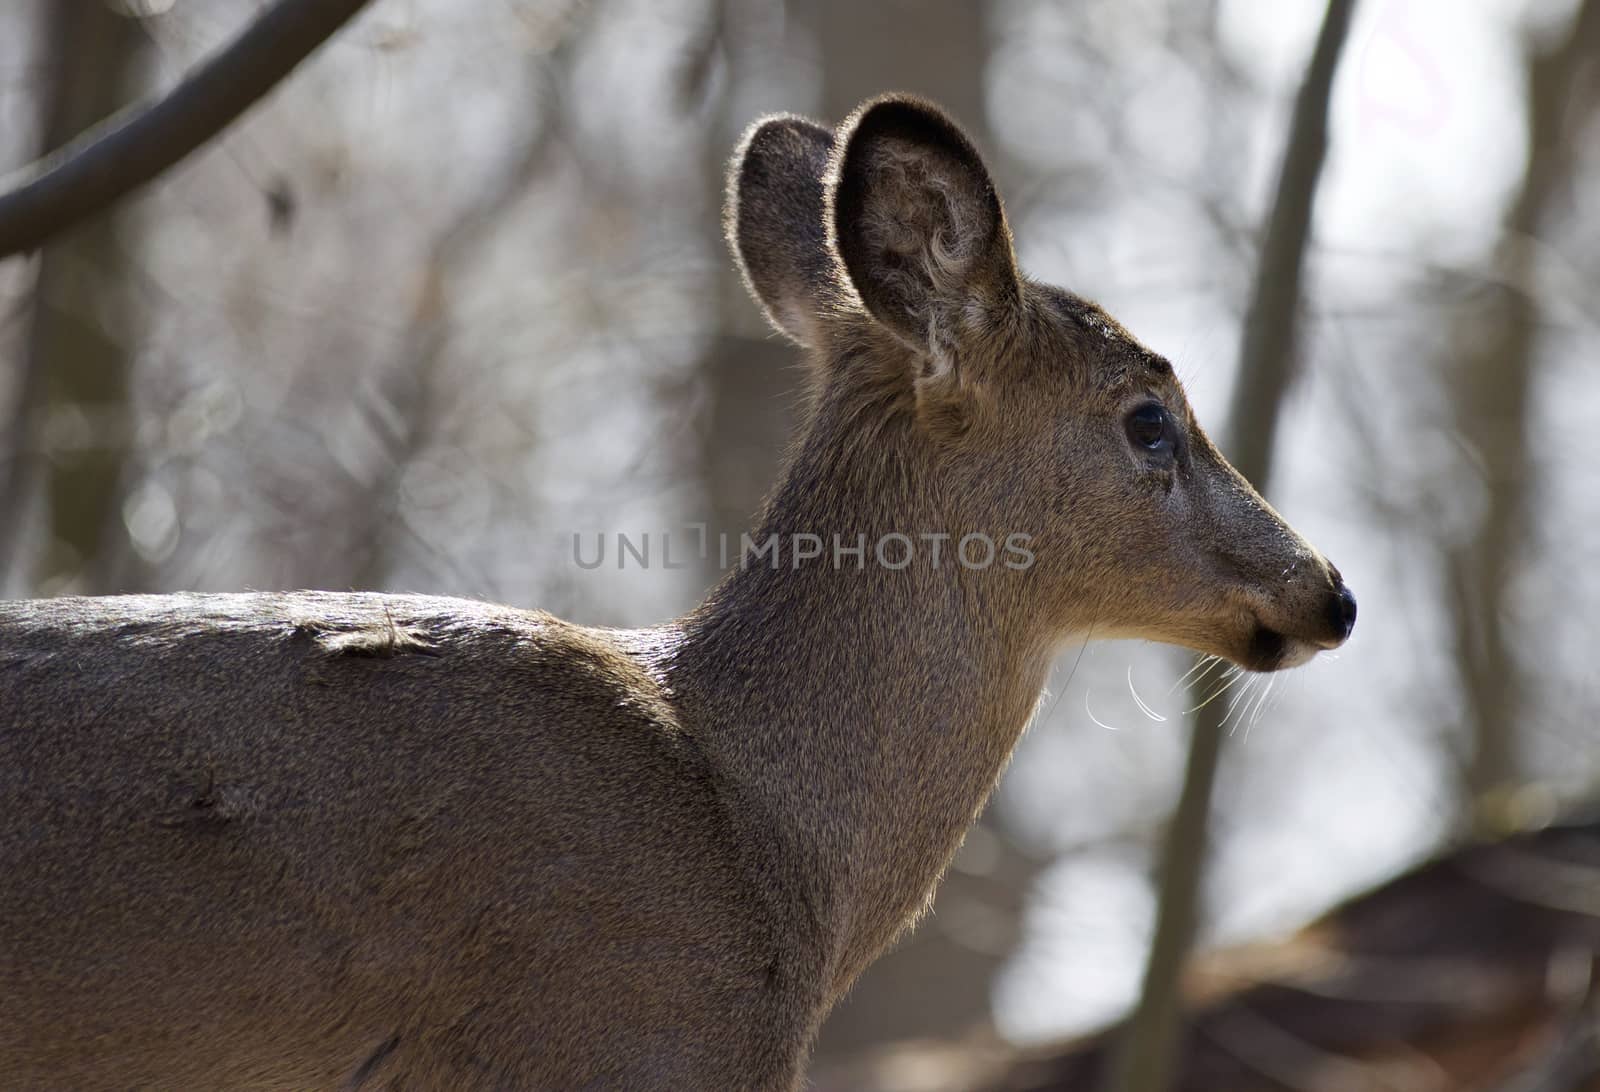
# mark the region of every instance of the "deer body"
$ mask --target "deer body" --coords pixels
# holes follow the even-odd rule
[[[73,599],[0,605],[0,1033],[0,1086],[75,1088],[793,1088],[826,1011],[923,908],[1033,712],[1054,652],[1071,635],[1142,635],[1212,651],[1259,670],[1291,665],[1347,636],[1354,605],[1335,573],[1231,471],[1192,421],[1169,369],[1089,303],[1019,278],[993,186],[966,138],[930,106],[896,97],[868,104],[836,132],[794,118],[769,119],[750,132],[731,178],[729,230],[748,282],[776,325],[812,351],[808,423],[758,527],[780,552],[734,571],[695,612],[650,631],[590,630],[538,613],[445,598],[324,594]],[[953,553],[966,534],[1001,542],[1025,533],[1038,563],[968,568]],[[886,535],[943,535],[945,560],[882,565],[871,547]],[[791,546],[799,534],[868,550],[805,560]]]
[[[768,879],[739,833],[737,803],[628,643],[542,615],[447,599],[311,594],[71,600],[0,612],[7,702],[0,717],[0,778],[9,817],[0,852],[4,875],[28,879],[0,888],[0,1064],[6,1087],[342,1087],[366,1066],[370,1087],[727,1087],[793,1063],[793,996],[785,989],[793,943],[763,899]],[[39,731],[34,695],[48,695],[55,732]],[[715,1013],[725,1030],[702,1041],[699,1024]]]

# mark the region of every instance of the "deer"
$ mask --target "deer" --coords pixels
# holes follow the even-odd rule
[[[56,598],[0,604],[0,1087],[36,1089],[797,1089],[819,1025],[862,972],[916,922],[1036,711],[1056,654],[1080,638],[1134,637],[1195,649],[1259,673],[1295,667],[1350,637],[1357,607],[1338,570],[1289,526],[1207,440],[1170,365],[1089,300],[1022,275],[997,189],[974,143],[934,104],[895,93],[865,102],[835,129],[791,114],[762,118],[743,137],[728,173],[725,231],[744,281],[774,327],[805,352],[807,394],[797,439],[755,525],[772,556],[735,566],[688,615],[637,631],[582,626],[534,610],[424,595],[313,592]],[[972,562],[984,539],[1017,547],[987,566]],[[792,543],[812,534],[837,544],[819,555]]]

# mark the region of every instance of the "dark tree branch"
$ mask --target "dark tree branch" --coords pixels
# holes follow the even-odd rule
[[[1253,291],[1246,319],[1226,438],[1232,462],[1258,489],[1265,490],[1271,467],[1272,442],[1283,397],[1292,379],[1301,281],[1317,187],[1327,150],[1328,108],[1333,80],[1356,0],[1330,0],[1292,116],[1276,194],[1261,247]],[[1161,1092],[1169,1087],[1179,1020],[1179,981],[1199,914],[1199,891],[1213,787],[1223,740],[1226,706],[1211,700],[1197,710],[1180,801],[1170,823],[1160,865],[1161,903],[1138,1006],[1125,1030],[1105,1087],[1116,1092]]]
[[[370,0],[282,0],[264,13],[230,45],[205,62],[165,97],[124,111],[21,172],[28,180],[0,198],[0,259],[35,248],[131,193],[200,148],[257,102],[366,5]]]
[[[1291,119],[1289,137],[1274,204],[1263,240],[1251,304],[1247,317],[1228,424],[1229,459],[1258,490],[1266,492],[1271,469],[1271,447],[1281,403],[1294,375],[1295,339],[1304,255],[1308,248],[1314,200],[1327,149],[1328,107],[1333,79],[1355,5],[1353,0],[1331,0]]]

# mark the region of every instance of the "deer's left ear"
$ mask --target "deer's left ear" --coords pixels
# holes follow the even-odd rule
[[[775,327],[803,346],[817,346],[819,317],[836,294],[834,267],[826,245],[823,210],[823,178],[833,146],[833,133],[820,125],[790,114],[763,118],[748,130],[733,159],[726,190],[725,229],[732,249],[751,292]]]
[[[867,311],[905,344],[926,356],[936,373],[953,365],[961,345],[1019,304],[1020,286],[1010,234],[998,194],[979,153],[954,122],[932,105],[906,96],[890,96],[864,104],[840,128],[827,186],[830,239]]]

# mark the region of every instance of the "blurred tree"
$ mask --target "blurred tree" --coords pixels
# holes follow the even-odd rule
[[[1328,107],[1334,75],[1351,20],[1355,0],[1330,0],[1294,109],[1270,217],[1263,238],[1251,300],[1246,316],[1224,445],[1235,466],[1263,493],[1270,479],[1272,446],[1280,407],[1293,375],[1301,280],[1316,193],[1327,148]],[[1109,1092],[1160,1092],[1170,1086],[1179,1006],[1179,980],[1195,930],[1211,800],[1226,716],[1235,706],[1202,699],[1196,714],[1184,784],[1168,830],[1160,864],[1161,901],[1139,1003],[1122,1037],[1105,1085]]]
[[[1462,790],[1468,817],[1498,823],[1498,817],[1481,813],[1522,776],[1516,736],[1527,670],[1512,651],[1516,640],[1508,616],[1508,583],[1535,512],[1529,499],[1533,488],[1528,429],[1530,394],[1535,375],[1540,314],[1534,267],[1537,238],[1548,229],[1553,207],[1568,190],[1579,146],[1572,138],[1596,103],[1594,69],[1600,58],[1600,1],[1583,0],[1567,32],[1552,43],[1530,45],[1527,56],[1525,106],[1529,147],[1523,177],[1507,213],[1504,234],[1493,256],[1493,284],[1474,298],[1450,333],[1447,357],[1437,365],[1449,389],[1458,433],[1481,480],[1484,508],[1475,535],[1446,551],[1447,592],[1466,722],[1461,770]],[[1590,81],[1587,94],[1576,94],[1584,77]]]
[[[812,8],[823,66],[823,110],[826,117],[837,122],[864,99],[890,91],[910,92],[933,99],[952,114],[984,146],[988,148],[984,75],[989,56],[989,36],[984,5],[951,0],[884,0],[866,5],[845,0],[823,0]]]
[[[792,430],[800,377],[796,368],[800,351],[770,329],[746,294],[729,253],[719,245],[709,302],[715,309],[712,339],[699,364],[704,427],[699,430],[697,458],[705,505],[709,548],[702,579],[708,587],[720,577],[719,535],[727,535],[733,544],[749,527],[767,489],[776,478],[783,440]],[[764,5],[733,0],[708,0],[702,47],[688,58],[681,87],[684,106],[704,101],[706,115],[704,232],[707,239],[720,239],[724,179],[733,145],[742,128],[756,119],[736,115],[745,99],[739,92],[764,75],[756,67],[782,50],[783,22],[764,17]],[[705,102],[712,86],[718,88],[714,100]]]
[[[988,59],[984,5],[948,0],[918,4],[904,0],[857,4],[828,0],[793,12],[802,22],[788,28],[791,47],[802,34],[814,36],[822,63],[821,119],[836,124],[865,98],[892,90],[912,91],[936,100],[982,138],[984,117],[983,72]],[[798,387],[797,350],[770,331],[746,296],[730,261],[724,258],[714,295],[720,313],[715,335],[701,362],[704,426],[700,431],[700,464],[711,542],[720,531],[733,539],[747,529],[765,491],[775,478],[783,439],[792,429]],[[709,0],[703,47],[687,59],[684,84],[686,102],[698,102],[707,88],[720,88],[720,98],[708,107],[707,176],[719,189],[734,139],[755,118],[735,116],[732,110],[747,100],[737,92],[772,75],[758,68],[780,52],[771,36],[784,31],[783,21],[770,19],[766,4],[726,0]],[[708,584],[716,579],[717,552],[713,547],[704,578]],[[916,34],[916,27],[938,27],[937,34]],[[709,231],[718,208],[707,207]]]
[[[1046,863],[1014,839],[991,810],[969,834],[966,847],[940,885],[933,907],[909,937],[869,968],[825,1025],[817,1049],[818,1057],[843,1054],[875,1042],[911,1036],[950,1036],[990,1028],[993,981],[1020,939],[1022,914],[1037,874]],[[948,110],[986,152],[991,152],[984,87],[991,46],[985,6],[960,0],[893,0],[869,4],[824,0],[809,9],[822,63],[822,115],[838,123],[863,100],[892,90],[925,96]]]
[[[136,560],[120,510],[128,455],[135,431],[129,396],[130,349],[137,344],[127,287],[132,261],[125,223],[111,216],[85,223],[47,246],[40,260],[17,441],[21,458],[14,460],[4,497],[9,533],[1,547],[12,564],[24,564],[20,535],[32,490],[42,474],[48,513],[46,550],[33,578],[40,591],[102,592],[137,587]],[[45,148],[57,148],[125,103],[138,61],[141,33],[134,19],[113,12],[103,0],[53,0],[41,23],[47,36],[48,80],[45,92]]]
[[[350,563],[349,586],[358,590],[381,590],[388,587],[402,553],[404,475],[420,453],[434,443],[442,410],[440,376],[459,317],[458,280],[478,262],[549,161],[562,130],[561,104],[570,63],[569,48],[583,28],[574,20],[549,55],[534,57],[535,77],[544,81],[551,106],[543,116],[530,116],[530,130],[520,135],[521,148],[486,192],[460,208],[434,240],[422,268],[399,360],[384,370],[363,408],[380,447],[374,479],[354,481],[348,540],[336,554]]]
[[[0,593],[26,594],[31,588],[32,575],[21,562],[30,528],[31,503],[37,462],[33,457],[36,439],[32,425],[42,370],[31,366],[26,348],[31,342],[34,312],[31,293],[8,307],[6,356],[14,365],[6,370],[6,417],[0,431]],[[36,53],[44,56],[53,44],[47,17],[53,9],[46,0],[38,0],[31,11],[11,13],[9,27],[17,36],[37,40]],[[51,124],[55,97],[44,92],[57,81],[51,80],[38,92],[29,96],[30,113],[35,120],[35,134],[29,134],[34,144],[44,146]],[[29,287],[38,288],[36,270]]]
[[[1600,926],[1584,875],[1600,857],[1600,824],[1591,816],[1494,841],[1469,844],[1426,861],[1348,900],[1290,937],[1207,954],[1190,967],[1185,991],[1190,1013],[1170,1085],[1177,1092],[1295,1092],[1339,1089],[1354,1092],[1591,1092],[1600,1086],[1600,985],[1590,969],[1600,950]],[[903,1044],[812,1074],[815,1092],[1088,1092],[1096,1087],[1118,1042],[1115,1026],[1074,1040],[1025,1049],[922,1041]]]

